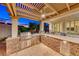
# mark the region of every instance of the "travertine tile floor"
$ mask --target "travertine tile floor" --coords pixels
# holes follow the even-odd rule
[[[62,55],[54,51],[46,46],[42,43],[38,44],[34,46],[30,47],[18,52],[10,55],[11,56],[62,56]]]

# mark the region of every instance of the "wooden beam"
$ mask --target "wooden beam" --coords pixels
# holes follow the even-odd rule
[[[49,13],[44,14],[47,16],[49,16],[55,14],[57,12],[53,12]]]
[[[40,11],[41,14],[42,10],[47,8],[47,6],[44,6]]]
[[[27,16],[27,17],[23,15],[19,15],[18,17],[21,18],[22,16],[23,18],[27,18],[32,20],[37,20],[36,18],[31,18]],[[39,20],[39,19],[38,19]]]
[[[70,7],[68,3],[66,3],[66,7],[68,8],[68,11],[70,11]]]
[[[76,14],[79,13],[79,8],[77,8],[64,13],[59,15],[48,20],[48,21],[54,21],[67,16],[66,17],[71,15],[75,15]],[[47,20],[46,21],[47,21]]]
[[[45,4],[48,8],[55,12],[57,13],[55,14],[59,14],[57,10],[56,10],[48,4]]]
[[[11,16],[14,16],[14,14],[12,10],[11,5],[8,3],[6,3],[7,6],[11,14]]]
[[[20,15],[22,17],[27,17],[25,18],[29,17],[27,18],[38,20],[40,18],[35,17],[25,14],[25,15],[21,13],[17,13],[17,15]]]
[[[14,3],[12,3],[12,5],[15,16],[17,16],[16,8],[16,4]]]
[[[19,14],[17,14],[17,17],[19,18],[24,17],[22,18],[27,18],[33,20],[38,20],[40,19],[30,18],[28,15],[27,17],[23,15]],[[9,16],[13,18],[15,17]],[[17,19],[17,20],[18,20],[19,19]]]

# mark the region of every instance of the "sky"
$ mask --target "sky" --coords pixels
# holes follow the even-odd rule
[[[2,19],[6,19],[4,20],[10,19],[9,12],[7,12],[7,7],[4,6],[0,4],[0,21]]]
[[[0,22],[11,23],[11,19],[10,14],[11,13],[7,12],[7,7],[0,4]],[[19,18],[18,21],[18,25],[29,25],[29,23],[40,24],[40,22],[38,21],[25,18]]]

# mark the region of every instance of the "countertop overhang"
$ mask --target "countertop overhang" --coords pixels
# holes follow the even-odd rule
[[[73,42],[74,43],[78,43],[79,45],[79,38],[77,37],[78,38],[74,37],[64,36],[60,35],[48,34],[41,34],[43,35],[55,38],[65,41]]]

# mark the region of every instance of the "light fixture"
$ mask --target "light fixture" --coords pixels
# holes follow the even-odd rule
[[[68,41],[63,41],[64,44],[68,43],[66,42]]]
[[[44,19],[45,18],[45,14],[42,14],[41,17],[42,18]]]

